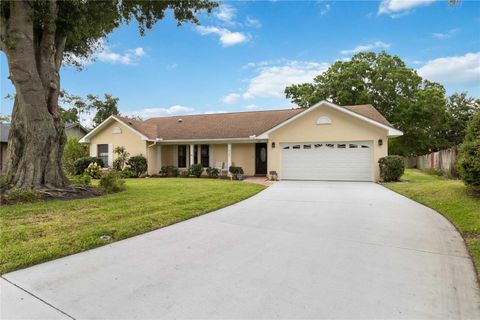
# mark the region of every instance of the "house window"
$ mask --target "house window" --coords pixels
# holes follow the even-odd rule
[[[307,145],[303,145],[303,149],[311,149],[311,145],[309,144]]]
[[[108,144],[98,144],[97,147],[97,153],[98,157],[102,160],[104,169],[105,168],[108,167]]]
[[[334,144],[326,144],[326,147],[330,148],[334,148]]]
[[[178,167],[181,168],[186,168],[187,152],[187,146],[185,145],[179,145],[178,148]]]
[[[346,144],[337,144],[337,148],[344,149],[342,148],[346,148]]]
[[[193,164],[198,164],[198,145],[194,145],[193,154]]]
[[[292,149],[300,149],[301,146],[299,145],[294,145],[293,144]]]
[[[209,167],[209,145],[201,145],[201,163],[203,167]]]
[[[322,146],[322,144],[315,144],[314,147],[316,149],[323,147]]]
[[[358,148],[358,145],[356,144],[349,144],[349,148]]]

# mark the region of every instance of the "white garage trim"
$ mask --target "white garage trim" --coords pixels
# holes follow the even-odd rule
[[[373,141],[336,141],[334,142],[310,142],[288,143],[280,143],[281,153],[281,178],[285,180],[315,180],[338,181],[373,181],[373,167],[372,163],[373,153]]]
[[[268,139],[268,134],[301,117],[316,109],[321,106],[325,106],[334,109],[371,124],[378,127],[385,129],[388,133],[388,137],[395,137],[402,136],[403,132],[362,115],[349,110],[343,107],[327,101],[323,100],[312,106],[283,122],[277,125],[265,132],[257,136],[257,139]]]

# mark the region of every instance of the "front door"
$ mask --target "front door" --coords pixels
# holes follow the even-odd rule
[[[255,158],[255,174],[262,175],[266,175],[267,173],[267,144],[265,143],[257,143],[256,145]]]

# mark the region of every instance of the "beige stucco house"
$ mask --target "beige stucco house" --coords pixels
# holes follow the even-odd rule
[[[396,129],[371,105],[339,106],[329,102],[323,101],[307,109],[298,109],[161,117],[140,121],[113,115],[87,134],[80,142],[90,144],[90,156],[101,156],[109,167],[113,164],[114,156],[113,149],[117,146],[123,146],[132,155],[143,155],[148,159],[148,174],[157,174],[162,166],[171,165],[187,169],[192,163],[199,163],[206,167],[228,168],[233,165],[242,167],[246,175],[258,175],[277,174],[279,179],[324,180],[379,181],[378,159],[388,154],[388,138],[399,136],[403,133]]]

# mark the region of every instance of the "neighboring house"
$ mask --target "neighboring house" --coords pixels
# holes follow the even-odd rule
[[[10,123],[0,123],[0,171],[2,171],[5,165],[6,161],[6,155],[7,151],[8,139],[10,127]],[[68,137],[74,136],[80,139],[85,136],[89,131],[78,123],[65,123],[65,132]]]
[[[72,123],[69,122],[65,123],[65,132],[68,138],[69,137],[76,137],[79,139],[83,138],[88,132],[88,130],[78,123]]]
[[[118,116],[111,116],[81,139],[81,143],[90,143],[90,155],[102,157],[108,166],[112,166],[114,158],[113,149],[117,146],[123,146],[132,155],[144,155],[148,161],[148,174],[156,174],[164,165],[172,165],[182,168],[187,168],[194,163],[200,163],[205,167],[218,167],[221,162],[227,168],[231,165],[243,167],[246,175],[263,175],[275,171],[280,179],[327,180],[379,181],[378,159],[387,155],[388,138],[402,135],[402,131],[396,130],[372,105],[340,106],[323,101],[307,109],[298,109],[161,117],[140,121]]]
[[[6,162],[6,158],[8,141],[8,137],[9,133],[10,125],[9,123],[0,123],[0,171],[3,171],[3,168]]]

